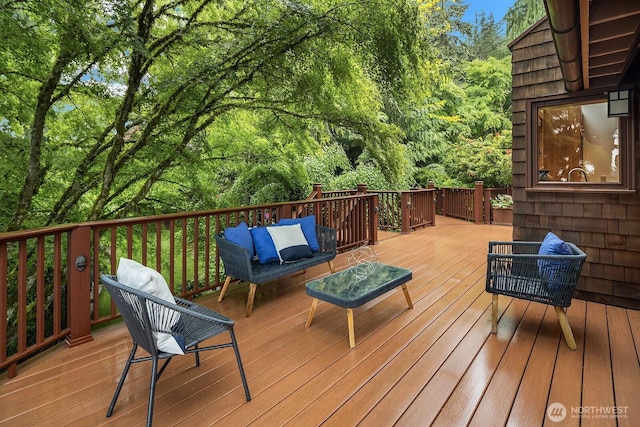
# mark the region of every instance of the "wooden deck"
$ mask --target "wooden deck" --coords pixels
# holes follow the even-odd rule
[[[498,335],[490,334],[490,296],[483,291],[488,240],[511,240],[511,227],[479,225],[438,217],[436,225],[404,236],[384,233],[375,249],[380,261],[412,269],[413,279],[407,283],[415,308],[409,309],[400,287],[355,310],[356,348],[349,348],[345,310],[320,301],[311,328],[304,328],[311,301],[301,283],[329,273],[325,265],[261,289],[251,318],[244,317],[247,285],[232,286],[224,302],[217,303],[215,294],[198,300],[237,320],[236,332],[253,400],[246,402],[231,349],[206,353],[199,368],[194,367],[192,357],[175,357],[158,383],[154,416],[154,425],[295,426],[392,426],[445,426],[634,425],[640,417],[640,312],[575,299],[567,313],[579,350],[567,349],[554,310],[543,305],[501,297]],[[131,345],[125,327],[115,324],[94,333],[94,341],[71,349],[62,344],[20,366],[18,376],[12,380],[0,379],[0,426],[94,426],[101,425],[125,426],[144,425],[148,396],[149,364],[133,365],[111,419],[104,416]],[[568,414],[562,423],[553,423],[545,414],[550,403],[562,403]],[[347,267],[348,254],[339,255],[335,262],[337,270]]]

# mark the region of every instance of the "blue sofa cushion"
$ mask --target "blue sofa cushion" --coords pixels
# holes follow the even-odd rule
[[[266,227],[273,241],[281,263],[312,257],[313,254],[304,235],[300,224],[294,224],[290,225],[284,225],[276,227]]]
[[[538,271],[541,279],[548,282],[548,289],[558,289],[562,284],[562,272],[567,266],[569,261],[554,259],[538,259]],[[538,255],[572,255],[571,249],[563,240],[550,231],[545,237],[540,247]]]
[[[258,259],[260,264],[268,264],[276,262],[280,262],[280,259],[271,236],[267,230],[267,227],[255,227],[250,229],[250,233],[252,237]]]
[[[235,227],[231,227],[225,228],[224,233],[226,239],[245,248],[249,251],[249,255],[252,260],[255,255],[255,252],[253,240],[252,236],[246,223],[243,221]]]
[[[300,224],[302,229],[303,234],[307,241],[310,248],[313,252],[317,252],[320,248],[316,233],[316,222],[315,215],[311,215],[300,218],[290,219],[280,219],[279,222],[280,225],[285,225]]]

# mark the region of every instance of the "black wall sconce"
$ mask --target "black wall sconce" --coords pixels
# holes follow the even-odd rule
[[[630,115],[631,95],[631,91],[628,89],[623,90],[609,91],[607,104],[608,108],[608,117],[621,117]]]
[[[82,271],[86,268],[87,264],[87,261],[85,256],[81,255],[76,258],[76,267],[78,271]]]

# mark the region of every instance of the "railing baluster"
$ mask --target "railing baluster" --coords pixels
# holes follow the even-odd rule
[[[199,257],[199,217],[196,216],[193,220],[193,283],[193,292],[199,292]]]
[[[187,265],[187,224],[188,220],[186,218],[181,221],[182,238],[181,241],[181,258],[182,262],[181,277],[181,283],[182,281],[181,290],[181,294],[186,293],[186,285],[187,275],[186,271]]]
[[[36,241],[36,311],[35,315],[36,327],[36,334],[35,345],[40,344],[44,341],[45,337],[44,325],[45,325],[44,313],[45,309],[45,280],[44,275],[45,249],[44,236],[39,236]]]
[[[62,272],[61,266],[62,264],[62,252],[61,254],[62,239],[60,234],[55,234],[54,237],[53,248],[54,252],[53,259],[53,328],[52,334],[57,337],[61,332],[62,311],[61,302]],[[1,264],[0,269],[2,269]]]

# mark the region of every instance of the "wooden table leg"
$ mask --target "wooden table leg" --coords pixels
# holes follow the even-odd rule
[[[348,308],[347,311],[348,330],[349,334],[349,343],[351,348],[355,348],[355,338],[354,327],[353,310]]]
[[[408,304],[409,308],[411,308],[412,310],[413,306],[412,301],[409,294],[408,289],[406,286],[406,284],[402,284],[401,286]]]
[[[314,316],[316,309],[318,301],[318,299],[317,298],[313,298],[312,302],[307,321],[305,326],[308,327],[311,325],[313,316]]]

